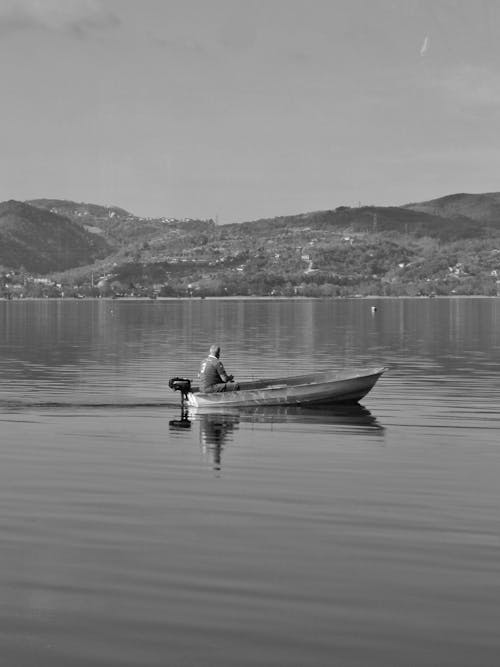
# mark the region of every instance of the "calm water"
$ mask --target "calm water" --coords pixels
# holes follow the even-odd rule
[[[336,301],[193,300],[183,301],[0,302],[0,664],[12,667],[135,666],[210,667],[422,666],[493,667],[500,663],[500,299],[357,300]],[[359,407],[317,411],[272,409],[248,413],[190,414],[182,421],[177,397],[166,387],[169,376],[194,376],[210,342],[220,342],[226,367],[240,379],[322,368],[387,365],[389,370]]]

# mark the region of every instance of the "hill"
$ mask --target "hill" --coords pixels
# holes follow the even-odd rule
[[[23,267],[26,271],[34,273],[46,273],[92,263],[95,259],[105,257],[111,249],[102,237],[88,232],[80,226],[60,215],[48,211],[42,210],[21,202],[11,200],[0,204],[0,264],[7,268],[18,268]]]
[[[460,193],[446,196],[423,202],[407,204],[404,208],[446,218],[466,217],[471,220],[492,225],[497,228],[500,227],[500,193],[494,193],[472,194]]]
[[[132,214],[121,208],[113,206],[109,207],[99,205],[84,203],[77,203],[69,200],[51,199],[35,199],[24,202],[30,205],[38,208],[42,208],[76,221],[83,221],[87,218],[90,220],[101,220],[105,222],[108,219],[112,219],[116,217],[123,218],[135,218]]]
[[[298,215],[247,222],[236,225],[225,226],[236,234],[253,234],[258,233],[264,235],[284,229],[311,229],[323,231],[328,229],[348,233],[394,232],[419,237],[427,236],[449,242],[462,238],[469,238],[483,236],[489,232],[487,226],[479,227],[475,221],[458,212],[453,216],[442,216],[434,212],[410,208],[410,204],[408,207],[384,207],[368,206],[356,208],[342,207],[332,210],[312,212]]]
[[[102,235],[114,250],[129,248],[131,251],[136,243],[161,243],[166,240],[172,240],[187,231],[193,232],[203,232],[210,222],[213,226],[213,221],[187,220],[180,220],[162,217],[156,218],[136,216],[121,208],[114,206],[109,207],[85,203],[78,203],[66,200],[48,199],[36,199],[25,202],[32,206],[62,215],[90,232]]]

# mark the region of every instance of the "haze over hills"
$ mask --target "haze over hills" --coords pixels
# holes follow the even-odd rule
[[[152,288],[177,295],[195,291],[201,294],[303,294],[313,287],[329,295],[359,293],[497,293],[496,279],[500,276],[500,193],[450,195],[429,201],[398,206],[339,207],[335,209],[217,226],[213,220],[200,220],[138,217],[121,208],[52,199],[38,199],[23,203],[10,201],[0,205],[0,268],[53,276],[72,285],[90,285],[90,275],[98,274],[113,292],[137,293]]]

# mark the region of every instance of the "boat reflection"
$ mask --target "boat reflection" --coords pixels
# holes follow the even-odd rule
[[[368,409],[359,404],[342,404],[327,408],[307,408],[299,406],[256,406],[244,409],[240,408],[224,408],[214,409],[188,407],[187,412],[187,418],[195,421],[199,421],[202,428],[204,424],[222,424],[226,421],[267,424],[288,423],[326,425],[336,425],[345,430],[351,428],[356,430],[363,429],[378,431],[383,430],[383,427]]]
[[[290,423],[332,428],[346,433],[381,434],[385,429],[367,408],[358,404],[347,404],[323,409],[294,406],[255,406],[251,408],[221,408],[217,409],[184,407],[181,413],[181,418],[169,422],[170,428],[177,430],[190,428],[192,424],[199,423],[200,442],[203,452],[211,457],[214,469],[220,470],[223,450],[228,441],[233,440],[235,431],[239,430],[241,424],[269,424],[270,430],[276,424]]]

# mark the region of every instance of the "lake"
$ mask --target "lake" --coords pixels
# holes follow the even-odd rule
[[[500,298],[428,299],[261,300],[190,300],[0,301],[0,654],[4,665],[19,667],[50,666],[286,667],[497,666],[500,648]],[[239,379],[298,373],[317,369],[388,366],[387,372],[359,406],[314,410],[280,408],[182,416],[178,397],[167,386],[170,376],[194,377],[212,341],[221,344],[224,366]]]

